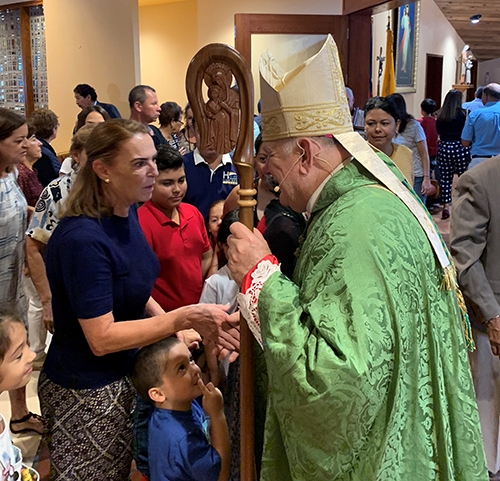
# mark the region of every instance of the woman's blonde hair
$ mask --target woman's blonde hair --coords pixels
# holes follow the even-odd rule
[[[87,161],[81,170],[69,195],[66,202],[66,208],[61,217],[75,217],[83,215],[95,218],[112,215],[113,208],[104,196],[102,188],[102,180],[95,174],[92,163],[96,160],[100,160],[107,165],[112,165],[123,144],[137,134],[150,134],[147,126],[131,120],[119,119],[115,119],[96,125],[90,134],[85,145]]]

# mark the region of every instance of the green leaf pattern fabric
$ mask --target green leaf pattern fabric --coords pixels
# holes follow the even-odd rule
[[[440,289],[442,270],[421,227],[405,205],[389,191],[377,187],[378,182],[354,160],[330,179],[323,190],[314,209],[292,282],[280,273],[274,273],[265,283],[260,294],[258,307],[270,387],[261,477],[263,481],[313,480],[392,481],[471,481],[488,479],[475,399],[455,292]]]

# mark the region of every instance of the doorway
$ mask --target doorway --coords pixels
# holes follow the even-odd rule
[[[265,34],[276,35],[326,35],[331,32],[337,45],[345,83],[355,92],[355,106],[363,107],[370,95],[369,90],[370,81],[369,76],[371,25],[371,18],[369,14],[337,15],[302,15],[280,14],[235,14],[235,47],[251,66],[252,58],[252,36]],[[350,31],[355,33],[349,35]]]
[[[426,65],[425,98],[430,98],[436,102],[436,110],[441,107],[442,95],[443,69],[443,55],[428,54],[427,52]]]

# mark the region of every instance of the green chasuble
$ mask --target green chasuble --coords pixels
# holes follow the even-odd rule
[[[272,274],[261,289],[258,306],[270,387],[261,480],[266,481],[323,481],[344,480],[367,481],[471,481],[488,480],[477,411],[461,323],[461,317],[454,291],[440,290],[443,273],[423,230],[408,208],[394,195],[385,189],[355,160],[327,181],[313,210],[292,282],[279,272]]]

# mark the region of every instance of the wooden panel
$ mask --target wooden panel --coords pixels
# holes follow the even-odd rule
[[[347,60],[348,50],[347,33],[349,21],[348,17],[331,15],[291,15],[269,14],[235,14],[235,21],[236,32],[235,43],[235,47],[250,64],[251,62],[251,34],[286,34],[309,35],[319,35],[331,33],[334,38],[338,48],[343,71],[347,73]]]
[[[363,107],[369,96],[369,81],[371,18],[365,11],[359,14],[347,16],[323,15],[291,15],[269,14],[235,14],[236,35],[235,40],[235,47],[250,64],[251,60],[251,34],[302,34],[319,35],[331,33],[338,47],[340,60],[346,82],[355,94],[355,106]]]
[[[17,8],[35,6],[43,4],[43,0],[31,0],[29,1],[21,2],[5,4],[0,5],[0,9],[2,10],[7,9],[13,9]]]
[[[24,100],[25,100],[25,112],[26,118],[30,116],[34,109],[33,85],[32,72],[31,40],[30,33],[30,28],[29,7],[23,6],[19,8],[20,14],[20,23],[21,45],[22,56],[23,74]]]
[[[406,4],[409,0],[392,0],[388,1],[374,0],[343,0],[343,15],[349,15],[354,13],[359,14],[372,15],[394,9],[398,7]]]
[[[347,85],[353,90],[355,97],[355,106],[362,109],[369,98],[370,86],[369,70],[370,60],[371,36],[371,17],[363,15],[349,15],[349,37],[348,44],[349,52],[348,56]]]
[[[365,10],[370,9],[376,6],[386,3],[384,0],[343,0],[343,6],[342,15],[346,15]]]
[[[465,43],[469,44],[474,54],[478,60],[487,60],[500,57],[500,37],[499,33],[500,13],[498,0],[434,0],[437,5]],[[343,15],[355,13],[368,14],[372,15],[396,8],[405,4],[409,0],[392,0],[388,1],[372,0],[343,0]],[[482,17],[478,24],[470,23],[470,16],[481,13]]]

